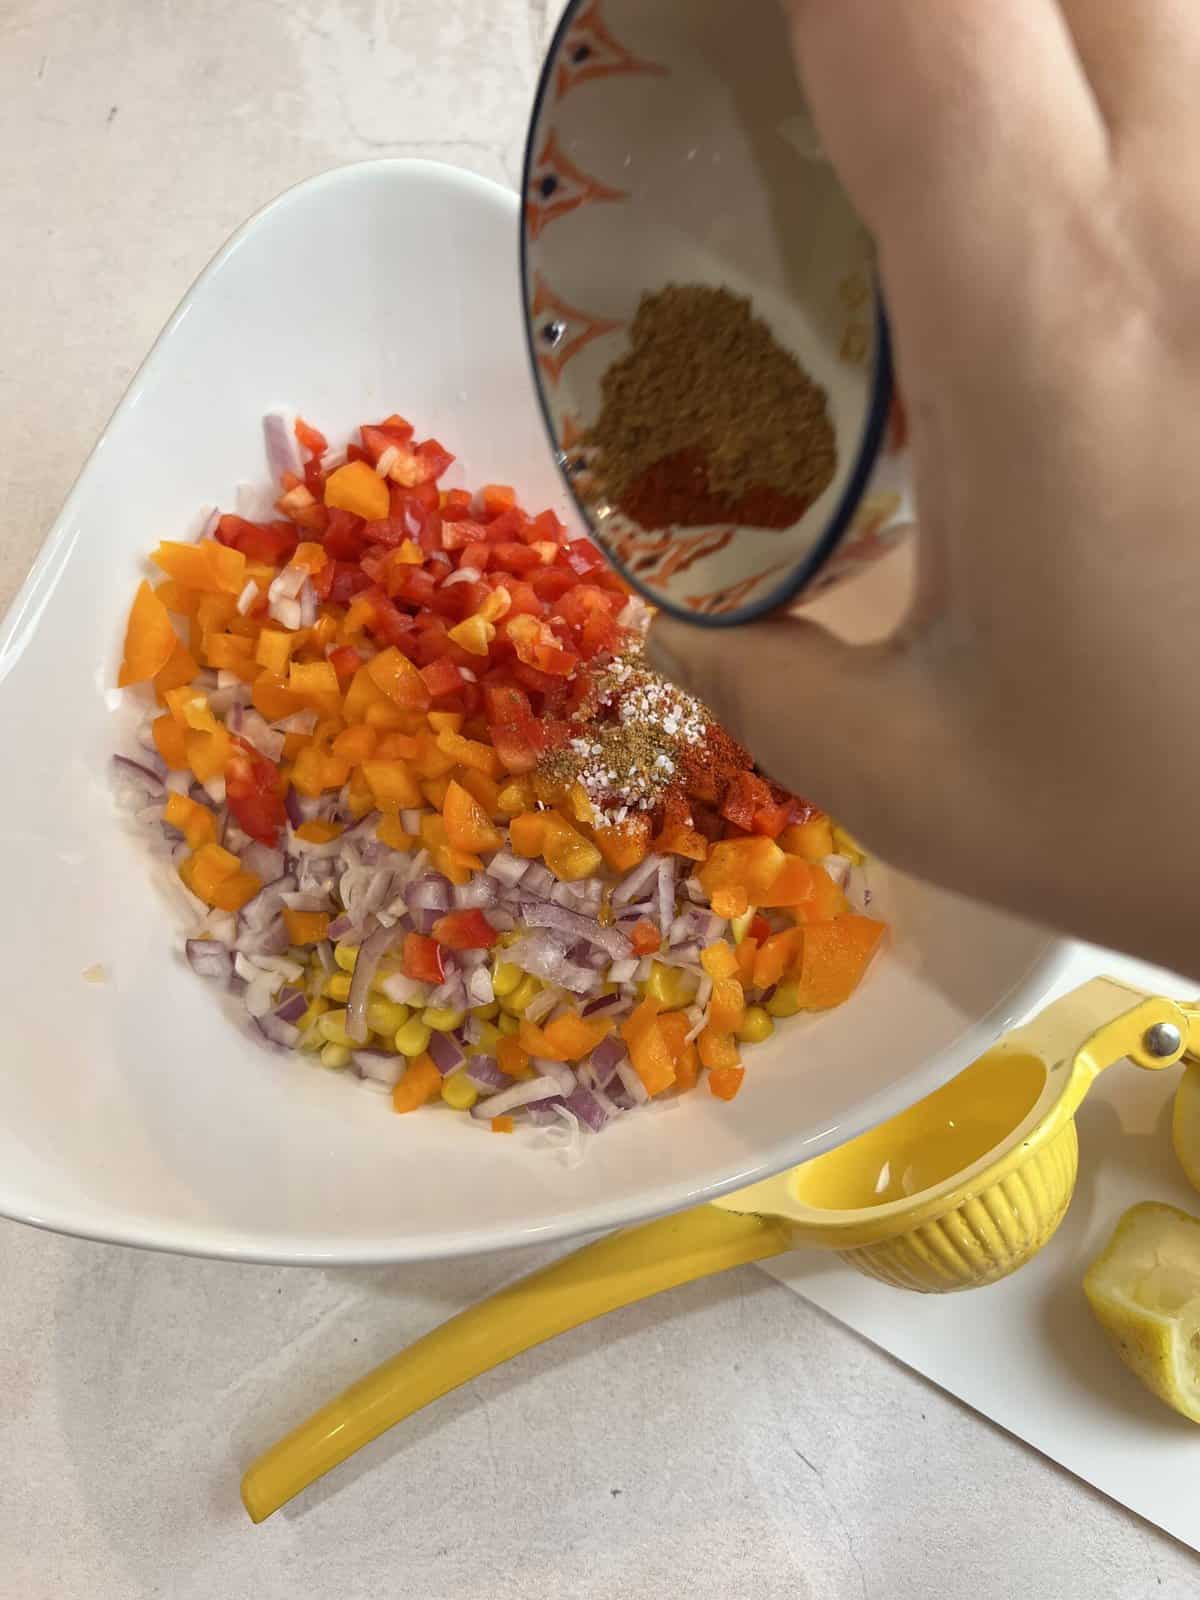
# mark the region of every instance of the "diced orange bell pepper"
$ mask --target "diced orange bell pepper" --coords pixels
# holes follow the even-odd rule
[[[789,907],[802,904],[810,898],[814,890],[815,868],[798,856],[784,855],[782,867],[770,887],[756,895],[755,903],[764,907]]]
[[[555,1052],[554,1059],[570,1062],[582,1060],[611,1032],[613,1023],[602,1018],[585,1018],[574,1012],[567,1012],[547,1023],[542,1031]]]
[[[393,811],[403,808],[420,808],[424,803],[424,799],[413,772],[407,764],[399,760],[389,761],[369,760],[361,763],[361,769],[380,808]]]
[[[164,821],[182,832],[189,847],[194,850],[215,839],[215,817],[210,809],[179,792],[171,791],[168,795],[164,811]]]
[[[798,929],[792,929],[767,937],[759,947],[755,958],[753,972],[753,985],[761,989],[777,984],[799,958],[804,934]]]
[[[801,1006],[806,1009],[827,1009],[843,1003],[856,989],[886,930],[884,923],[856,914],[847,914],[830,923],[814,924],[799,930],[803,948],[798,972],[797,993]]]
[[[718,1033],[733,1033],[742,1025],[745,1013],[745,1004],[743,987],[735,977],[718,978],[714,983],[707,1024]]]
[[[393,850],[404,852],[414,849],[419,842],[418,836],[408,833],[395,815],[383,815],[376,826],[376,834],[379,840]]]
[[[341,695],[336,672],[327,660],[300,662],[293,660],[290,664],[287,684],[288,692],[303,704],[324,713],[341,707]]]
[[[448,637],[468,653],[482,657],[487,656],[490,645],[495,636],[496,630],[494,624],[481,615],[473,615],[448,630]]]
[[[518,777],[506,776],[499,788],[497,798],[499,812],[510,819],[531,809],[534,799],[533,785],[528,777]]]
[[[194,615],[199,598],[198,592],[172,579],[166,579],[155,586],[155,592],[169,612],[190,618]]]
[[[719,1032],[710,1025],[701,1030],[697,1040],[698,1053],[702,1064],[711,1071],[720,1069],[737,1067],[740,1059],[736,1041],[731,1034]]]
[[[556,1048],[541,1026],[521,1017],[517,1037],[518,1043],[530,1056],[556,1061],[567,1059],[556,1053]]]
[[[256,875],[247,871],[240,871],[217,885],[213,893],[211,902],[215,909],[231,912],[237,912],[260,892],[262,885],[261,879]]]
[[[518,1036],[502,1035],[496,1047],[496,1060],[500,1069],[512,1077],[520,1079],[530,1077],[532,1073],[530,1053],[521,1043]]]
[[[658,1025],[670,1050],[675,1070],[675,1087],[682,1092],[695,1086],[699,1075],[699,1062],[694,1042],[685,1037],[691,1028],[684,1012],[676,1011],[662,1014],[658,1019]]]
[[[425,780],[420,785],[422,794],[429,805],[440,812],[443,807],[451,779],[445,777]]]
[[[323,546],[313,542],[300,542],[293,553],[290,564],[294,566],[303,566],[311,575],[321,571],[327,564],[328,556]]]
[[[325,939],[330,921],[329,913],[296,910],[289,907],[284,909],[283,916],[289,942],[292,946],[304,946],[318,943]]]
[[[499,786],[495,779],[475,768],[464,768],[458,776],[458,780],[479,804],[486,816],[490,819],[499,815],[503,812],[499,802]]]
[[[660,949],[663,940],[658,926],[647,918],[641,918],[635,925],[630,935],[635,954],[642,956],[652,954]]]
[[[723,841],[714,845],[698,875],[709,897],[719,888],[740,888],[745,890],[750,903],[761,904],[761,896],[769,892],[784,865],[785,855],[773,839],[764,836],[750,837]]]
[[[546,819],[542,850],[543,858],[547,866],[560,881],[571,882],[595,875],[602,863],[602,857],[596,845],[558,815],[552,812],[543,814]]]
[[[345,694],[343,702],[343,716],[348,723],[360,723],[365,721],[369,706],[387,703],[387,697],[373,680],[365,664],[356,671]]]
[[[510,1115],[500,1115],[490,1119],[490,1131],[495,1134],[512,1134],[515,1130],[514,1118]]]
[[[167,713],[155,719],[152,725],[152,734],[158,751],[170,770],[177,771],[187,769],[186,730],[171,714]]]
[[[376,730],[363,723],[358,723],[346,728],[333,739],[331,748],[334,754],[355,766],[375,754],[379,739]],[[385,751],[384,758],[389,754]]]
[[[301,823],[295,831],[297,837],[314,844],[326,844],[339,836],[344,830],[343,824],[321,819],[315,819]]]
[[[631,1046],[637,1038],[653,1024],[662,1009],[662,1003],[647,994],[621,1026],[620,1032],[627,1045]]]
[[[429,725],[436,735],[445,731],[456,733],[460,733],[465,719],[463,713],[432,710],[426,715]]]
[[[730,1101],[736,1096],[742,1085],[745,1075],[745,1067],[737,1066],[711,1068],[708,1077],[708,1085],[711,1093],[721,1100]]]
[[[215,889],[223,882],[241,872],[241,864],[238,857],[214,842],[208,842],[203,845],[182,863],[179,874],[193,893],[210,905],[214,903],[212,896]]]
[[[290,693],[284,680],[264,670],[255,679],[251,692],[252,704],[267,721],[276,721],[302,710],[307,709],[299,699]]]
[[[431,698],[428,688],[415,664],[392,645],[372,658],[364,669],[371,681],[395,704],[402,707],[424,710],[429,707]]]
[[[526,859],[533,859],[541,854],[546,832],[547,813],[529,811],[513,817],[509,825],[510,842],[514,853]]]
[[[778,842],[784,851],[798,856],[811,863],[820,862],[834,852],[832,824],[830,818],[823,814],[816,814],[803,823],[790,825],[779,835]]]
[[[724,886],[711,891],[710,902],[712,909],[718,916],[729,919],[744,915],[749,908],[750,901],[746,889],[741,886]]]
[[[393,1089],[392,1100],[394,1110],[403,1113],[415,1110],[440,1094],[442,1082],[441,1075],[429,1056],[424,1054],[410,1061],[402,1077]]]
[[[173,717],[185,728],[203,732],[215,733],[220,726],[208,705],[207,698],[202,691],[188,686],[180,686],[165,693],[164,698]]]
[[[452,772],[456,765],[455,758],[439,748],[435,738],[427,732],[416,735],[418,752],[414,760],[414,770],[418,776],[428,779],[443,777]]]
[[[177,641],[171,656],[166,664],[154,678],[155,695],[160,704],[165,704],[167,691],[189,684],[195,679],[199,668],[195,659],[181,641]]]
[[[437,733],[436,740],[438,748],[456,763],[480,771],[493,778],[500,772],[500,764],[495,752],[490,746],[464,737],[447,729]]]
[[[648,813],[638,813],[621,825],[598,828],[595,835],[596,843],[606,863],[616,872],[623,873],[640,864],[649,852],[652,829],[651,819]]]
[[[162,542],[152,554],[151,560],[171,578],[188,587],[209,594],[222,594],[235,597],[241,593],[246,581],[246,556],[240,551],[208,538],[196,543]]]
[[[310,741],[294,760],[291,775],[291,782],[298,792],[311,798],[315,798],[328,789],[340,789],[346,782],[350,774],[349,764],[340,758],[325,750],[316,742]]]
[[[759,947],[759,941],[754,936],[746,936],[735,948],[738,970],[737,975],[745,988],[753,985],[755,964]]]
[[[812,891],[807,900],[790,908],[797,921],[805,924],[832,921],[847,911],[847,902],[844,894],[825,869],[817,864],[810,868],[812,875]]]
[[[378,740],[372,753],[375,758],[382,760],[399,759],[415,763],[420,756],[422,748],[420,739],[416,736],[396,731],[386,731],[381,734],[370,724],[356,724],[354,728],[365,728],[366,732]]]
[[[276,628],[263,628],[258,636],[255,647],[255,660],[273,676],[283,679],[287,673],[291,655],[299,636]]]
[[[453,848],[476,853],[498,849],[502,841],[500,833],[492,825],[489,818],[475,798],[460,784],[451,780],[447,786],[442,812],[446,828],[447,843]]]
[[[139,586],[128,621],[118,683],[122,687],[152,680],[167,666],[179,643],[166,607],[148,582],[144,581]]]
[[[185,730],[185,747],[188,764],[198,780],[203,783],[215,778],[223,777],[232,746],[231,738],[222,726],[212,733],[195,730]]]
[[[657,1095],[673,1085],[676,1078],[676,1067],[668,1039],[656,1018],[652,1023],[637,1033],[629,1045],[630,1059],[649,1095]]]
[[[701,965],[706,974],[714,980],[737,977],[739,970],[737,953],[734,947],[726,940],[718,940],[701,951]]]
[[[333,471],[325,480],[324,501],[326,507],[342,509],[369,521],[377,521],[387,518],[389,511],[389,493],[387,483],[365,461],[351,461]]]
[[[254,641],[231,633],[216,632],[205,634],[202,644],[202,654],[207,665],[214,669],[234,672],[249,682],[254,682],[259,668],[254,661]]]

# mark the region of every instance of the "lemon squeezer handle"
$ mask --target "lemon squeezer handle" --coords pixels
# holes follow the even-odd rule
[[[400,1352],[318,1411],[254,1461],[242,1479],[242,1499],[252,1520],[259,1523],[309,1485],[391,1427],[457,1387],[529,1349],[605,1313],[691,1281],[784,1252],[791,1244],[791,1233],[783,1220],[725,1212],[708,1205],[602,1238],[467,1309]]]

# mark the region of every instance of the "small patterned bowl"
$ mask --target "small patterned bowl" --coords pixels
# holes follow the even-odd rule
[[[734,12],[724,0],[575,0],[566,9],[542,72],[526,149],[521,246],[528,342],[543,412],[563,474],[598,541],[625,576],[646,598],[685,620],[712,627],[737,624],[817,594],[856,572],[896,543],[910,518],[903,419],[893,397],[887,323],[876,291],[872,243],[819,149],[794,70],[781,7],[769,3]],[[839,458],[833,481],[797,523],[777,531],[728,524],[646,531],[603,500],[588,501],[589,461],[583,435],[599,414],[601,378],[627,347],[626,331],[643,296],[672,283],[723,286],[748,297],[777,340],[825,390]]]

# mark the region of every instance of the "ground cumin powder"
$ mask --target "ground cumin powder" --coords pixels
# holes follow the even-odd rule
[[[602,381],[602,409],[584,441],[595,450],[596,491],[645,529],[703,525],[724,520],[780,529],[795,522],[833,480],[837,451],[824,393],[752,312],[750,301],[726,289],[699,285],[670,285],[641,299],[631,330],[631,349],[608,369]]]

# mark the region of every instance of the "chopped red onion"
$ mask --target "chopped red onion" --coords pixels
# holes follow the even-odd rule
[[[505,959],[525,972],[578,994],[591,993],[601,981],[599,974],[591,969],[578,966],[568,961],[562,944],[550,933],[534,933],[512,945],[505,952]]]
[[[477,569],[468,566],[459,568],[451,572],[442,582],[440,586],[444,588],[467,582],[478,582],[482,573]]]
[[[551,1013],[559,1003],[560,994],[553,986],[547,986],[531,999],[524,1013],[526,1019],[532,1024],[538,1024]]]
[[[380,960],[394,942],[396,935],[392,929],[384,927],[378,929],[367,938],[358,950],[347,1005],[346,1032],[355,1043],[365,1043],[369,1035],[367,1012],[371,985]]]
[[[281,1019],[277,1013],[256,1014],[250,1007],[250,995],[255,987],[252,983],[247,990],[246,1002],[247,1008],[263,1035],[273,1043],[288,1048],[294,1048],[300,1037],[299,1029],[291,1023]]]
[[[617,1035],[613,1034],[602,1040],[591,1053],[588,1059],[601,1085],[606,1087],[616,1072],[619,1063],[627,1057],[627,1051],[624,1041]]]
[[[580,1085],[566,1097],[565,1104],[567,1110],[594,1132],[601,1132],[610,1119],[610,1115],[595,1094]]]
[[[143,790],[148,798],[163,798],[165,786],[164,778],[147,764],[121,755],[113,755],[112,760],[114,775],[122,781]]]
[[[269,600],[268,615],[288,631],[297,631],[301,626],[301,608],[299,602],[281,597]]]
[[[558,1120],[557,1111],[566,1109],[566,1101],[560,1096],[554,1096],[535,1102],[524,1108],[524,1116],[532,1126],[541,1127],[557,1124]]]
[[[410,911],[427,910],[444,913],[450,909],[452,885],[442,874],[429,873],[406,887],[405,898]]]
[[[463,1030],[464,1039],[468,1045],[477,1045],[483,1040],[487,1024],[481,1019],[472,1014],[467,1017]]]
[[[302,565],[291,563],[280,572],[269,587],[268,594],[271,600],[281,599],[297,600],[304,584],[308,579],[308,568]]]
[[[415,836],[420,836],[422,819],[426,813],[422,809],[404,808],[399,813],[401,824],[406,833]]]
[[[301,628],[310,628],[315,624],[318,614],[318,599],[312,583],[306,578],[297,598],[299,609]]]
[[[235,708],[231,710],[229,722],[230,731],[240,735],[271,762],[278,762],[282,754],[284,745],[284,735],[271,728],[260,714],[252,708]],[[234,720],[236,714],[237,718],[236,726]]]
[[[447,1009],[457,1011],[465,1011],[468,1006],[466,984],[461,975],[455,973],[442,984],[433,989],[426,1004],[434,1009]]]
[[[558,1086],[559,1093],[565,1096],[570,1094],[577,1085],[577,1081],[574,1071],[567,1064],[534,1057],[531,1063],[540,1075],[553,1080]]]
[[[539,1076],[535,1078],[519,1082],[510,1088],[503,1090],[472,1107],[471,1115],[478,1119],[488,1119],[514,1110],[535,1101],[543,1100],[559,1094],[558,1085],[553,1078]]]
[[[489,909],[488,919],[496,932],[510,932],[516,927],[516,916],[508,910],[500,907]]]
[[[463,1064],[465,1057],[463,1048],[451,1033],[433,1029],[426,1052],[444,1078]]]
[[[522,892],[541,899],[548,899],[557,880],[547,868],[537,863],[530,863],[521,881]]]
[[[657,876],[657,918],[662,935],[664,939],[668,937],[674,917],[675,897],[675,862],[673,856],[660,857]]]
[[[303,476],[304,469],[294,431],[294,415],[281,409],[275,409],[265,414],[263,421],[263,431],[268,467],[273,483],[280,483],[286,473],[298,478]]]
[[[305,819],[299,795],[294,787],[289,786],[284,799],[285,808],[289,821],[293,827],[299,827]]]
[[[504,1090],[511,1086],[513,1080],[499,1068],[494,1058],[486,1056],[471,1056],[468,1061],[465,1074],[480,1090],[483,1094],[488,1095]]]
[[[486,872],[507,888],[513,888],[525,878],[530,865],[528,861],[520,858],[506,848],[496,852],[486,865]]]
[[[291,994],[280,1004],[276,1006],[274,1014],[281,1021],[289,1023],[297,1023],[308,1008],[308,1001],[303,992],[296,991]]]
[[[402,1055],[372,1050],[354,1050],[352,1054],[352,1061],[359,1076],[380,1084],[390,1089],[398,1083],[405,1069],[406,1061]]]
[[[257,582],[251,578],[244,586],[237,599],[236,608],[240,615],[246,615],[252,607],[259,594],[259,587]]]
[[[616,1071],[625,1092],[636,1105],[644,1105],[650,1097],[640,1077],[628,1058],[617,1062]]]
[[[608,982],[616,984],[625,984],[635,981],[640,964],[638,960],[632,958],[611,963],[608,973]]]
[[[454,886],[452,890],[452,899],[455,909],[485,909],[495,905],[499,897],[499,889],[495,879],[484,873],[475,873],[466,884]]]
[[[257,876],[265,886],[273,883],[284,876],[285,858],[283,852],[265,845],[258,841],[253,841],[240,852],[243,868]]]
[[[629,872],[613,889],[611,899],[614,908],[622,906],[636,899],[643,898],[642,890],[649,892],[655,887],[661,858],[655,855],[650,855]]]
[[[314,731],[318,720],[317,713],[309,708],[291,713],[273,724],[277,731],[286,734],[295,733],[303,735],[309,735]]]
[[[333,973],[336,969],[336,962],[333,952],[332,943],[327,939],[319,942],[316,947],[316,955],[323,971],[327,973]]]
[[[295,889],[295,879],[289,875],[267,884],[241,908],[240,916],[243,925],[253,930],[262,929],[274,918],[280,914],[285,903],[282,895]]]
[[[600,1013],[611,1011],[626,1004],[618,992],[599,996],[585,1003],[580,1010],[583,1017],[594,1016]]]
[[[489,1006],[495,998],[492,974],[485,964],[474,969],[467,978],[467,988],[468,998],[472,1006]]]
[[[430,991],[429,986],[400,972],[388,973],[379,982],[378,987],[387,999],[397,1003],[423,1007],[428,1001]]]
[[[186,957],[193,970],[201,977],[227,983],[234,972],[233,962],[228,950],[224,945],[214,939],[187,939],[185,946]]]
[[[520,906],[520,916],[528,927],[547,928],[567,934],[576,939],[583,939],[605,951],[613,961],[627,958],[632,949],[630,942],[618,929],[611,927],[605,928],[590,919],[551,902],[539,903],[522,899]]]

